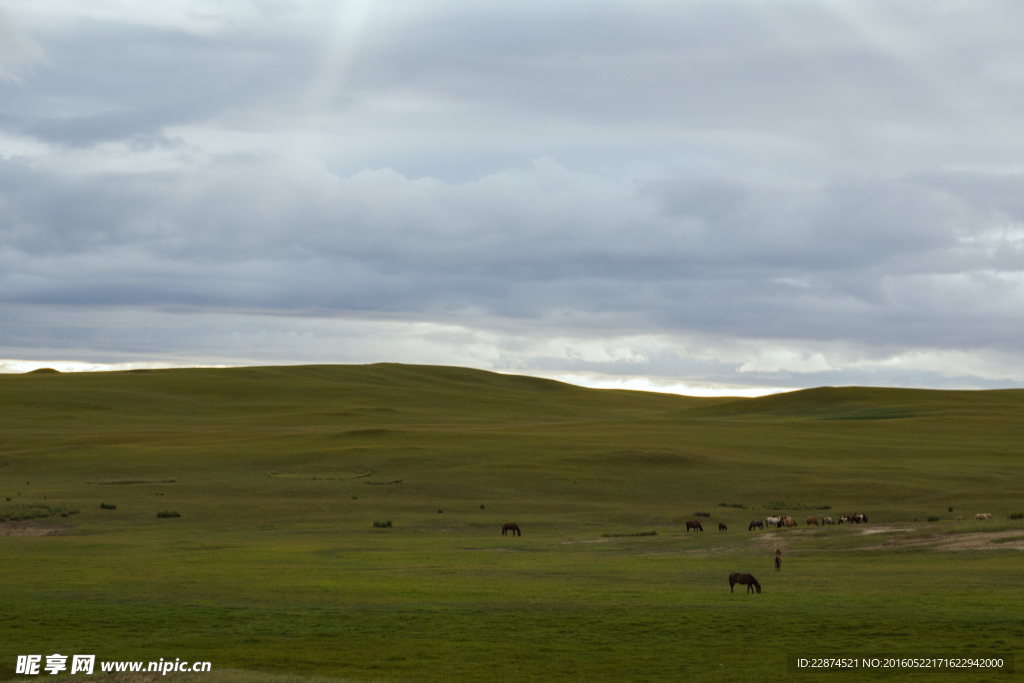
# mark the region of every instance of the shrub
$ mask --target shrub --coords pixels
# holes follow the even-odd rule
[[[483,504],[481,504],[480,507],[481,510],[485,509],[485,505]]]
[[[440,509],[438,510],[438,514],[442,514],[444,510]]]
[[[1024,519],[1024,512],[1016,512],[1009,515],[1009,519],[1017,520],[1018,519]]]
[[[699,511],[694,513],[696,516],[705,517],[709,517],[712,515],[708,512]]]
[[[56,506],[44,504],[16,504],[12,505],[0,506],[0,521],[17,521],[49,517],[55,515],[66,517],[79,512],[77,508],[61,506]]]
[[[940,518],[937,516],[930,516],[926,519],[930,522],[935,522],[939,521]]]
[[[765,507],[770,510],[792,510],[796,511],[801,510],[827,510],[831,509],[831,505],[815,505],[799,503],[795,504],[789,504],[785,502],[775,501],[767,504]]]
[[[606,538],[629,537],[657,536],[657,532],[653,530],[649,531],[646,531],[634,533],[610,534],[602,534],[602,537]]]
[[[161,511],[157,513],[157,518],[176,518],[181,516],[179,512],[174,511],[167,510]]]
[[[953,508],[951,505],[948,509],[948,512],[952,513],[953,512]]]
[[[114,510],[116,509],[116,505],[111,504],[101,503],[100,506],[101,509]]]
[[[729,503],[723,502],[718,505],[724,507],[736,508],[741,509],[747,509],[747,505],[742,503]]]
[[[392,520],[379,520],[373,519],[373,526],[376,528],[388,528],[392,527]]]

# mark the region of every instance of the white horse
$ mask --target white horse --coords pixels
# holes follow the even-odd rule
[[[777,526],[780,521],[781,521],[781,517],[767,517],[765,522],[769,525],[772,525]]]

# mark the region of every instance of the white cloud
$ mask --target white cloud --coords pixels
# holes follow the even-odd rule
[[[0,81],[20,83],[32,67],[44,59],[44,53],[41,47],[18,27],[4,10],[0,7]]]
[[[139,2],[128,0],[6,0],[7,8],[37,26],[65,25],[77,21],[110,22],[152,28],[169,29],[204,35],[216,34],[230,28],[249,23],[261,15],[259,3],[248,0],[219,0],[212,2],[201,0],[163,0],[159,2]],[[296,9],[296,3],[276,3],[283,8]]]

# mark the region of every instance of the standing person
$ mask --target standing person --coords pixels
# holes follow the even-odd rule
[[[781,567],[781,551],[777,548],[775,555],[775,559],[774,557],[776,571],[780,571]]]

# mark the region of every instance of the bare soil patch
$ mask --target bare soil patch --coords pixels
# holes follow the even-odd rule
[[[35,519],[31,520],[10,521],[0,522],[0,536],[37,536],[58,535],[66,532],[72,528],[70,525],[48,521]]]
[[[757,546],[777,549],[783,551],[789,551],[789,546],[785,538],[795,532],[788,532],[784,535],[777,532],[767,532],[765,533],[759,533],[755,536],[749,539],[749,542]]]
[[[922,537],[903,537],[890,539],[884,543],[862,547],[861,550],[888,550],[912,547],[926,547],[940,551],[960,551],[1010,549],[1024,552],[1024,536],[1019,529],[994,532],[982,532],[958,534],[934,534]]]

